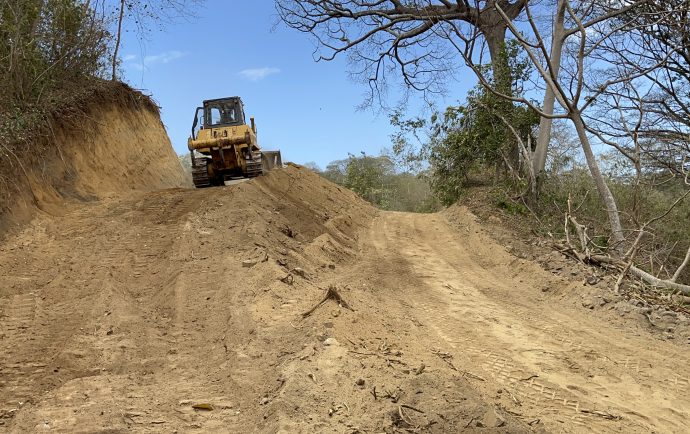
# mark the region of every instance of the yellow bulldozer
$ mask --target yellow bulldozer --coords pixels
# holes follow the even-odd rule
[[[222,185],[235,179],[248,178],[258,176],[275,167],[282,167],[281,151],[261,151],[257,141],[257,131],[254,117],[250,118],[250,125],[246,124],[243,103],[239,97],[229,97],[203,101],[203,106],[197,108],[192,126],[192,134],[188,141],[192,165],[192,176],[195,187],[200,188]]]

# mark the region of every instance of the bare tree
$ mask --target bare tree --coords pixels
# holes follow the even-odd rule
[[[119,61],[119,52],[124,23],[128,20],[132,22],[140,38],[145,38],[150,26],[164,26],[175,22],[181,19],[187,19],[195,16],[196,9],[202,5],[204,0],[156,0],[152,1],[138,0],[119,0],[117,12],[114,52],[111,60],[112,72],[111,76],[112,80],[117,80],[117,68]]]
[[[472,1],[422,0],[409,1],[395,0],[342,0],[338,1],[300,0],[276,0],[278,13],[285,24],[302,32],[309,33],[316,39],[318,47],[317,60],[331,60],[342,53],[347,53],[352,64],[352,76],[370,84],[370,100],[381,96],[389,74],[398,72],[407,87],[418,91],[435,93],[442,92],[446,83],[458,67],[459,57],[444,27],[453,26],[474,28],[486,43],[496,76],[498,87],[510,93],[510,80],[506,59],[503,53],[507,24],[504,18],[514,19],[520,14],[528,0],[478,0]]]
[[[634,90],[636,81],[673,70],[673,57],[688,38],[675,37],[667,50],[654,50],[655,54],[642,62],[629,52],[618,47],[618,52],[637,64],[637,68],[620,68],[618,56],[610,56],[610,47],[631,42],[631,30],[652,27],[674,29],[681,35],[687,35],[687,0],[674,0],[669,8],[662,0],[633,0],[622,2],[602,2],[593,0],[515,1],[458,2],[442,1],[351,0],[345,1],[277,0],[279,14],[286,25],[315,36],[318,45],[317,58],[327,60],[346,52],[356,68],[353,73],[369,83],[374,95],[390,71],[398,71],[409,88],[425,92],[438,92],[455,66],[453,62],[458,55],[491,93],[507,101],[528,106],[542,117],[540,136],[533,154],[524,159],[532,161],[532,174],[542,173],[547,158],[552,119],[567,119],[576,132],[588,168],[608,216],[613,249],[620,255],[624,255],[626,236],[617,203],[602,172],[594,146],[611,138],[597,134],[592,114],[604,107],[609,94],[623,89]],[[544,91],[542,107],[523,96],[513,94],[505,84],[507,69],[501,64],[506,32],[519,44],[526,54]],[[626,125],[617,125],[631,145],[614,147],[628,158],[641,170],[647,142],[643,141],[644,122],[630,120]],[[624,94],[642,101],[654,94],[646,88]],[[483,55],[487,46],[492,60],[492,74],[483,67]],[[661,87],[659,83],[648,79],[651,87]],[[670,30],[662,38],[662,42],[669,41]],[[532,152],[523,142],[523,154]],[[521,24],[515,23],[518,17],[525,18]],[[670,135],[667,129],[655,132]]]
[[[610,80],[614,77],[627,76],[632,79],[617,83],[603,90],[592,105],[592,113],[586,115],[588,131],[627,160],[631,168],[634,193],[630,217],[637,228],[636,249],[645,254],[648,263],[653,264],[661,251],[663,258],[659,261],[669,269],[671,254],[678,250],[680,265],[674,274],[667,281],[658,278],[664,267],[658,268],[656,276],[634,266],[634,253],[629,260],[631,273],[654,285],[678,289],[674,283],[687,264],[688,255],[683,248],[689,240],[670,240],[654,243],[655,235],[650,229],[651,224],[639,222],[644,201],[640,191],[663,185],[667,195],[676,195],[668,211],[688,197],[688,190],[681,187],[687,179],[690,157],[690,0],[651,0],[640,5],[636,11],[621,16],[616,24],[625,28],[625,33],[606,39],[592,55],[596,62],[607,62],[609,67],[600,72]],[[642,238],[650,241],[648,248],[642,245]]]
[[[546,103],[543,109],[523,97],[501,93],[484,75],[480,67],[475,63],[474,44],[476,34],[463,32],[461,28],[453,27],[449,30],[457,37],[457,49],[485,86],[500,97],[528,105],[546,119],[569,118],[577,133],[587,164],[601,199],[607,209],[614,245],[621,246],[625,239],[616,202],[602,174],[588,134],[587,124],[583,114],[592,104],[600,94],[610,87],[634,79],[637,75],[621,75],[602,79],[592,72],[591,55],[607,40],[623,32],[624,28],[613,21],[619,17],[635,13],[640,5],[645,4],[646,0],[634,2],[602,4],[592,1],[573,2],[569,0],[558,0],[554,29],[563,34],[551,47],[547,46],[538,21],[529,4],[524,5],[528,31],[518,29],[512,19],[496,4],[496,9],[502,16],[511,34],[525,50],[538,75],[560,107],[558,111],[551,110]],[[542,148],[537,168],[543,170],[546,149]],[[650,65],[650,70],[662,66],[661,60],[658,64]]]
[[[121,42],[122,30],[123,23],[124,17],[125,5],[125,0],[120,0],[119,11],[118,15],[116,37],[113,56],[112,61],[112,75],[111,79],[114,81],[117,80],[117,69],[119,50]]]
[[[612,38],[604,43],[599,51],[599,58],[605,57],[615,62],[616,74],[625,73],[637,79],[611,87],[603,93],[598,104],[603,107],[591,121],[592,130],[604,141],[615,147],[626,156],[631,156],[631,141],[637,146],[638,158],[637,164],[667,172],[674,176],[682,176],[685,162],[690,154],[690,0],[675,0],[669,1],[651,0],[641,7],[642,13],[627,19],[625,38]],[[663,62],[664,68],[649,68]]]

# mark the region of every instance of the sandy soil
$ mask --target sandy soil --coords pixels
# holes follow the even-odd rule
[[[227,187],[202,190],[176,189],[133,193],[83,204],[73,203],[58,217],[42,214],[0,244],[0,432],[308,432],[684,432],[688,430],[690,389],[688,344],[611,323],[603,316],[572,304],[580,284],[554,275],[533,262],[516,258],[491,239],[473,215],[463,207],[432,215],[377,212],[349,192],[326,182],[305,169],[289,167],[256,180]],[[336,290],[345,303],[328,300],[319,305],[329,287]]]
[[[134,109],[115,103],[87,106],[88,115],[76,127],[55,129],[49,146],[35,148],[24,154],[18,153],[22,161],[11,158],[0,158],[0,239],[9,228],[13,230],[29,221],[39,210],[57,216],[62,214],[68,202],[79,203],[126,195],[136,191],[153,191],[168,188],[192,186],[191,181],[182,168],[158,113],[146,108]],[[135,91],[131,97],[136,98]]]

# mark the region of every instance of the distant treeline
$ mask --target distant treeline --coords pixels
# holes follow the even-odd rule
[[[371,156],[363,154],[359,156],[351,155],[346,159],[333,161],[327,165],[325,169],[321,169],[314,163],[306,163],[307,167],[331,181],[354,191],[363,198],[381,209],[395,211],[424,212],[433,212],[440,208],[439,202],[433,195],[428,181],[424,173],[415,174],[405,171],[400,171],[393,159],[387,155]]]

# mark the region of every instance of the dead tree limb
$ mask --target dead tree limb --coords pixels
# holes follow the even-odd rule
[[[668,280],[663,280],[656,277],[634,266],[630,266],[630,273],[641,279],[647,283],[653,286],[666,289],[677,291],[686,296],[690,296],[690,285],[679,284],[675,282]]]
[[[689,247],[683,262],[681,264],[677,269],[671,279],[668,280],[671,282],[676,282],[677,278],[679,277],[681,273],[688,264],[690,261],[690,247]]]
[[[329,300],[334,300],[340,306],[349,310],[354,311],[344,300],[340,295],[334,285],[330,285],[328,289],[324,298],[312,308],[308,311],[302,314],[302,317],[305,318],[309,316],[317,309]]]

